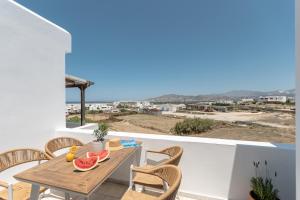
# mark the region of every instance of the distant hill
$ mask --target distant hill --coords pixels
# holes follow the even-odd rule
[[[252,98],[256,99],[260,96],[285,96],[294,97],[295,95],[295,89],[290,89],[292,90],[280,90],[263,92],[263,91],[240,90],[231,91],[223,93],[218,94],[198,95],[197,96],[185,95],[170,94],[157,97],[148,99],[146,100],[153,102],[190,102],[205,101],[226,100],[238,100],[244,98]]]

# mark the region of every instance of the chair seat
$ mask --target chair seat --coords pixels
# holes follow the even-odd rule
[[[31,184],[30,184],[23,182],[19,182],[13,185],[13,199],[16,200],[26,200],[30,198],[31,188]],[[7,189],[3,189],[5,190],[0,191],[0,199],[7,200],[8,198],[8,193]],[[45,191],[47,189],[42,187],[41,186],[40,193],[41,193]]]
[[[141,185],[155,188],[159,189],[163,189],[163,180],[160,178],[156,176],[148,174],[140,173],[137,172],[135,175],[135,177],[133,179],[133,183]],[[146,165],[142,167],[146,169],[150,169],[154,167],[155,166],[150,165]]]
[[[127,191],[123,196],[121,200],[156,200],[159,199],[155,196],[154,196],[140,192],[135,191],[131,190],[127,190]]]

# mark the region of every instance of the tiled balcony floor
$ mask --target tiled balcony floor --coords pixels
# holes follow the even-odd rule
[[[91,200],[120,200],[121,198],[128,188],[128,186],[110,182],[106,182],[108,183],[104,183],[95,193],[90,199]],[[43,198],[43,200],[56,200],[59,198],[48,197],[47,198]],[[77,197],[73,197],[72,200],[84,200],[84,198]],[[180,200],[195,200],[193,199],[192,199],[184,197],[180,197]]]

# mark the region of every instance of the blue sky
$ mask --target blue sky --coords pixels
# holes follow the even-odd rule
[[[233,90],[260,90],[293,89],[295,84],[294,49],[294,0],[146,0],[44,0],[16,0],[20,3],[69,31],[72,35],[72,53],[67,55],[66,68],[66,73],[95,81],[95,85],[87,90],[87,100],[143,99],[170,93],[192,95],[223,92]],[[67,100],[79,100],[79,92],[75,89],[67,89]]]

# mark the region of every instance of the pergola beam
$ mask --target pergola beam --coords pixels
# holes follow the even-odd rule
[[[74,76],[68,75],[66,75],[65,78],[65,87],[68,88],[79,88],[80,90],[81,114],[81,125],[82,127],[85,123],[85,91],[89,86],[94,85],[94,83],[88,80],[85,80]]]

